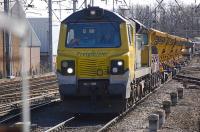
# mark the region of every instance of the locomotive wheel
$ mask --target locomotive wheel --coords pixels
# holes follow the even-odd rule
[[[158,80],[157,85],[159,88],[161,84],[161,80],[158,75]]]
[[[137,101],[141,99],[142,97],[142,89],[139,84],[137,87],[137,93],[136,91],[137,95]]]
[[[150,91],[149,84],[149,80],[146,80],[145,85],[144,91],[145,97]]]
[[[145,96],[145,89],[146,88],[142,89],[142,85],[141,87],[140,85],[141,97],[140,99]]]
[[[122,112],[125,112],[129,107],[129,99],[124,99],[123,102],[123,107]]]
[[[160,76],[156,75],[156,87],[159,87],[159,77]]]
[[[151,83],[152,81],[151,86],[152,84],[152,91],[155,87],[155,85],[154,81],[155,83],[155,78],[153,74],[152,78]]]
[[[152,92],[151,91],[151,80],[148,80],[148,93]]]
[[[165,80],[164,79],[164,73],[162,73],[161,76],[161,84],[164,84]]]

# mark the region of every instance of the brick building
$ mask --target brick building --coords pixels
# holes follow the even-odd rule
[[[31,75],[33,73],[39,73],[40,69],[40,49],[41,43],[30,24],[28,20],[26,19],[28,26],[27,38],[26,57],[28,64],[27,63],[28,68],[26,68],[30,71]],[[11,66],[10,65],[11,70],[11,74],[14,76],[19,76],[20,74],[21,69],[21,65],[20,40],[19,38],[11,33],[9,33],[10,56],[10,60]],[[0,77],[6,77],[8,76],[6,73],[6,46],[4,37],[5,33],[4,30],[0,30]],[[15,17],[20,15],[20,16],[25,18],[25,14],[23,8],[18,6],[15,2],[14,4],[10,6],[10,8],[9,12],[10,16]],[[2,12],[4,12],[0,10],[0,14]],[[2,5],[1,5],[2,7],[4,6]]]

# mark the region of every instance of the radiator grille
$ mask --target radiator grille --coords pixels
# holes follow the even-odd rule
[[[105,58],[100,59],[98,58],[99,59],[93,58],[95,59],[88,58],[90,59],[79,59],[78,62],[79,71],[78,74],[79,72],[79,77],[84,78],[99,77],[104,77],[108,76],[108,66],[107,62]]]

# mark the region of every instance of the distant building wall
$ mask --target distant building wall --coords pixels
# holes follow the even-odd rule
[[[3,59],[4,61],[3,54],[4,50],[3,49],[3,31],[0,30],[0,78],[3,74],[4,68],[4,64]]]
[[[31,73],[39,73],[40,69],[40,47],[36,46],[28,46],[26,49],[26,59],[28,68]],[[12,75],[17,76],[19,76],[20,75],[21,67],[20,48],[20,42],[17,36],[11,35],[12,50],[11,53],[12,54],[11,57],[12,71]],[[5,73],[4,64],[5,64],[3,57],[3,34],[4,33],[0,32],[0,77],[1,75],[1,74]],[[6,76],[5,74],[3,75]]]
[[[39,39],[41,43],[41,49],[40,47],[41,55],[48,55],[49,51],[49,33],[48,35],[49,31],[48,18],[28,18],[28,20],[33,28]]]
[[[56,73],[56,61],[57,55],[53,55],[53,69]]]
[[[39,72],[40,70],[40,48],[36,47],[31,47],[29,51],[30,57],[31,55],[30,59],[31,57],[31,63],[30,61],[31,66],[30,66],[32,74],[34,72]]]
[[[26,52],[26,55],[25,55],[27,63],[27,67],[28,71],[30,74],[34,74],[39,73],[40,69],[40,49],[41,43],[33,29],[28,21],[27,22],[28,26],[27,39],[27,47],[25,48]],[[10,34],[10,44],[11,58],[10,58],[12,70],[11,71],[13,76],[19,76],[20,74],[22,64],[21,63],[21,50],[20,39],[16,36],[12,34]],[[0,31],[0,73],[6,73],[5,64],[6,66],[5,62],[6,62],[4,58],[5,55],[4,50],[5,48],[3,35],[3,31]],[[20,7],[15,4],[14,4],[11,9],[10,12],[11,16],[15,17],[19,15],[23,17],[25,17],[25,12],[24,14],[23,8],[18,8]],[[5,77],[8,75],[4,74],[3,77]]]
[[[19,39],[15,36],[11,34],[10,36],[11,40],[10,38],[11,42],[11,61],[10,59],[12,66],[12,71],[11,71],[13,75],[16,75],[17,72],[20,72],[20,57],[19,52],[20,54],[19,47],[20,47],[19,44]],[[1,73],[5,78],[6,74],[6,70],[5,66],[6,64],[5,59],[6,59],[4,54],[5,48],[3,35],[3,31],[1,31],[0,34],[0,75],[1,77]]]
[[[12,70],[12,74],[16,76],[18,76],[20,74],[21,66],[20,50],[20,42],[18,37],[13,35],[11,35],[11,45],[12,43],[11,50],[11,56],[12,54],[11,58]]]
[[[41,59],[41,63],[42,67],[47,68],[48,68],[50,64],[49,63],[49,52],[50,54],[49,49],[49,29],[48,18],[28,18],[29,21],[38,37],[41,43],[40,54],[41,58],[39,59]]]

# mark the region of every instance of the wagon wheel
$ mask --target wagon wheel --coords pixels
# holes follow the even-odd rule
[[[154,83],[154,76],[152,74],[151,83],[151,89],[153,90],[155,88]]]
[[[133,106],[135,104],[136,100],[136,91],[132,85],[131,90],[131,94],[130,95],[129,102],[130,106]]]
[[[148,88],[147,93],[149,93],[151,92],[151,80],[148,80],[147,83],[147,90]]]
[[[123,101],[123,105],[122,112],[126,112],[124,111],[128,110],[129,106],[129,99],[124,99]]]
[[[141,97],[140,99],[145,96],[145,89],[142,89],[142,86],[140,84],[140,91],[141,95],[140,93]]]
[[[142,91],[139,84],[138,86],[137,84],[136,95],[137,101],[141,99],[142,97]]]
[[[148,82],[149,84],[148,80],[146,80],[144,88],[144,95],[146,96],[149,92],[149,86]]]
[[[158,78],[158,88],[161,84],[161,79],[159,75]]]

